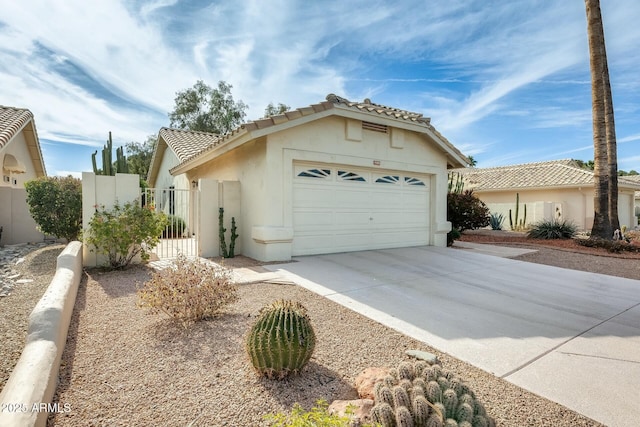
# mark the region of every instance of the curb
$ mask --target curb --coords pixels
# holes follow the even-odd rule
[[[57,386],[60,363],[66,342],[67,334],[82,273],[82,242],[75,241],[69,243],[57,258],[56,273],[44,294],[30,315],[25,348],[0,395],[0,425],[4,427],[46,426],[48,414],[60,410],[51,404]]]

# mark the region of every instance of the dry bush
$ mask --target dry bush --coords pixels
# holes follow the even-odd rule
[[[174,266],[156,272],[138,291],[138,307],[149,309],[152,314],[162,312],[182,323],[185,327],[197,321],[214,317],[220,314],[224,307],[238,300],[237,287],[233,280],[231,271],[220,266],[197,259],[192,260],[188,259],[183,255],[179,255]]]

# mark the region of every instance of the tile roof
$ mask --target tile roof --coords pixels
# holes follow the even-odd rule
[[[4,106],[0,106],[0,148],[4,147],[29,121],[33,119],[33,114],[27,109],[23,109]]]
[[[160,128],[159,134],[174,152],[178,158],[180,162],[186,161],[208,147],[214,145],[219,141],[220,137],[212,133],[166,128]]]
[[[373,103],[368,98],[361,102],[353,102],[333,94],[328,94],[325,101],[305,107],[285,112],[281,114],[248,122],[241,125],[225,135],[219,135],[210,134],[208,146],[204,137],[199,138],[199,145],[182,150],[189,156],[184,159],[180,157],[181,163],[172,169],[176,169],[191,160],[220,145],[245,133],[256,131],[271,127],[336,108],[363,112],[369,114],[374,114],[386,118],[408,122],[426,128],[432,133],[456,156],[466,160],[466,157],[430,124],[430,118],[425,117],[421,114]],[[173,150],[177,152],[177,146],[172,146]],[[173,129],[162,128],[168,131],[176,131]],[[202,132],[192,132],[196,134],[207,134]]]
[[[590,186],[594,184],[594,175],[592,171],[581,168],[571,159],[531,163],[490,168],[469,168],[453,169],[452,172],[459,172],[464,178],[466,188],[473,189],[477,191],[530,188],[561,187]],[[639,182],[635,183],[621,177],[618,184],[638,188]]]

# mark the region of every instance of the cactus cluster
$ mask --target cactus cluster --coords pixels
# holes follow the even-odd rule
[[[315,334],[305,308],[298,302],[283,300],[279,300],[262,309],[258,318],[248,334],[246,341],[246,348],[252,364],[258,373],[267,377],[281,379],[291,374],[298,374],[311,357],[315,347]]]
[[[371,412],[372,421],[386,427],[495,427],[495,422],[487,413],[481,402],[477,400],[474,393],[459,377],[437,365],[430,365],[422,360],[414,363],[403,362],[386,377],[374,386],[374,397],[375,405]]]
[[[219,211],[219,232],[220,252],[220,256],[224,258],[235,258],[235,241],[239,236],[237,233],[237,228],[235,220],[235,217],[232,217],[231,226],[231,241],[229,245],[229,250],[227,247],[225,238],[225,234],[227,230],[224,226],[224,208],[220,206]]]
[[[522,231],[526,229],[527,211],[527,207],[524,203],[524,218],[519,220],[519,193],[516,193],[515,221],[515,224],[513,218],[511,208],[509,211],[509,218],[510,226],[511,230],[516,231]]]
[[[110,131],[107,142],[102,151],[102,169],[98,169],[96,161],[97,149],[92,155],[92,164],[93,170],[96,175],[109,175],[113,176],[117,173],[128,173],[128,165],[126,157],[124,154],[124,148],[119,146],[116,150],[116,161],[113,163],[112,156],[112,136]]]

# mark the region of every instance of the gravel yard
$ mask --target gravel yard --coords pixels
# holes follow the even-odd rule
[[[27,283],[21,283],[14,285],[9,296],[0,297],[0,389],[3,388],[24,347],[28,324],[28,316],[44,293],[55,273],[56,259],[65,245],[53,245],[32,252],[24,258],[23,262],[17,265],[13,265],[11,269],[20,275],[17,279],[31,281]]]
[[[352,385],[356,375],[368,366],[394,366],[406,357],[403,351],[414,348],[436,353],[444,366],[466,379],[501,426],[597,426],[601,425],[566,408],[533,394],[429,347],[297,286],[261,283],[240,286],[240,300],[229,308],[224,316],[194,325],[186,330],[161,316],[148,315],[136,307],[136,283],[145,281],[151,272],[147,267],[136,266],[125,271],[108,272],[89,270],[81,282],[61,368],[56,401],[71,408],[68,413],[51,414],[49,426],[113,425],[117,426],[148,425],[237,426],[267,425],[262,418],[264,414],[289,410],[296,401],[309,409],[320,398],[327,400],[357,398]],[[279,382],[260,378],[252,371],[243,347],[243,338],[261,307],[278,298],[297,299],[308,309],[318,339],[314,356],[301,375]],[[604,273],[612,271],[637,279],[637,259],[620,259],[541,247],[539,252],[518,257],[524,260],[562,266]],[[19,298],[18,289],[10,296],[0,300],[2,314],[9,307],[20,312],[4,318],[0,331],[19,330],[18,317],[26,326],[26,318],[47,284],[28,298]],[[247,266],[247,258],[238,258],[240,265]],[[55,258],[51,257],[51,267],[55,267]]]

